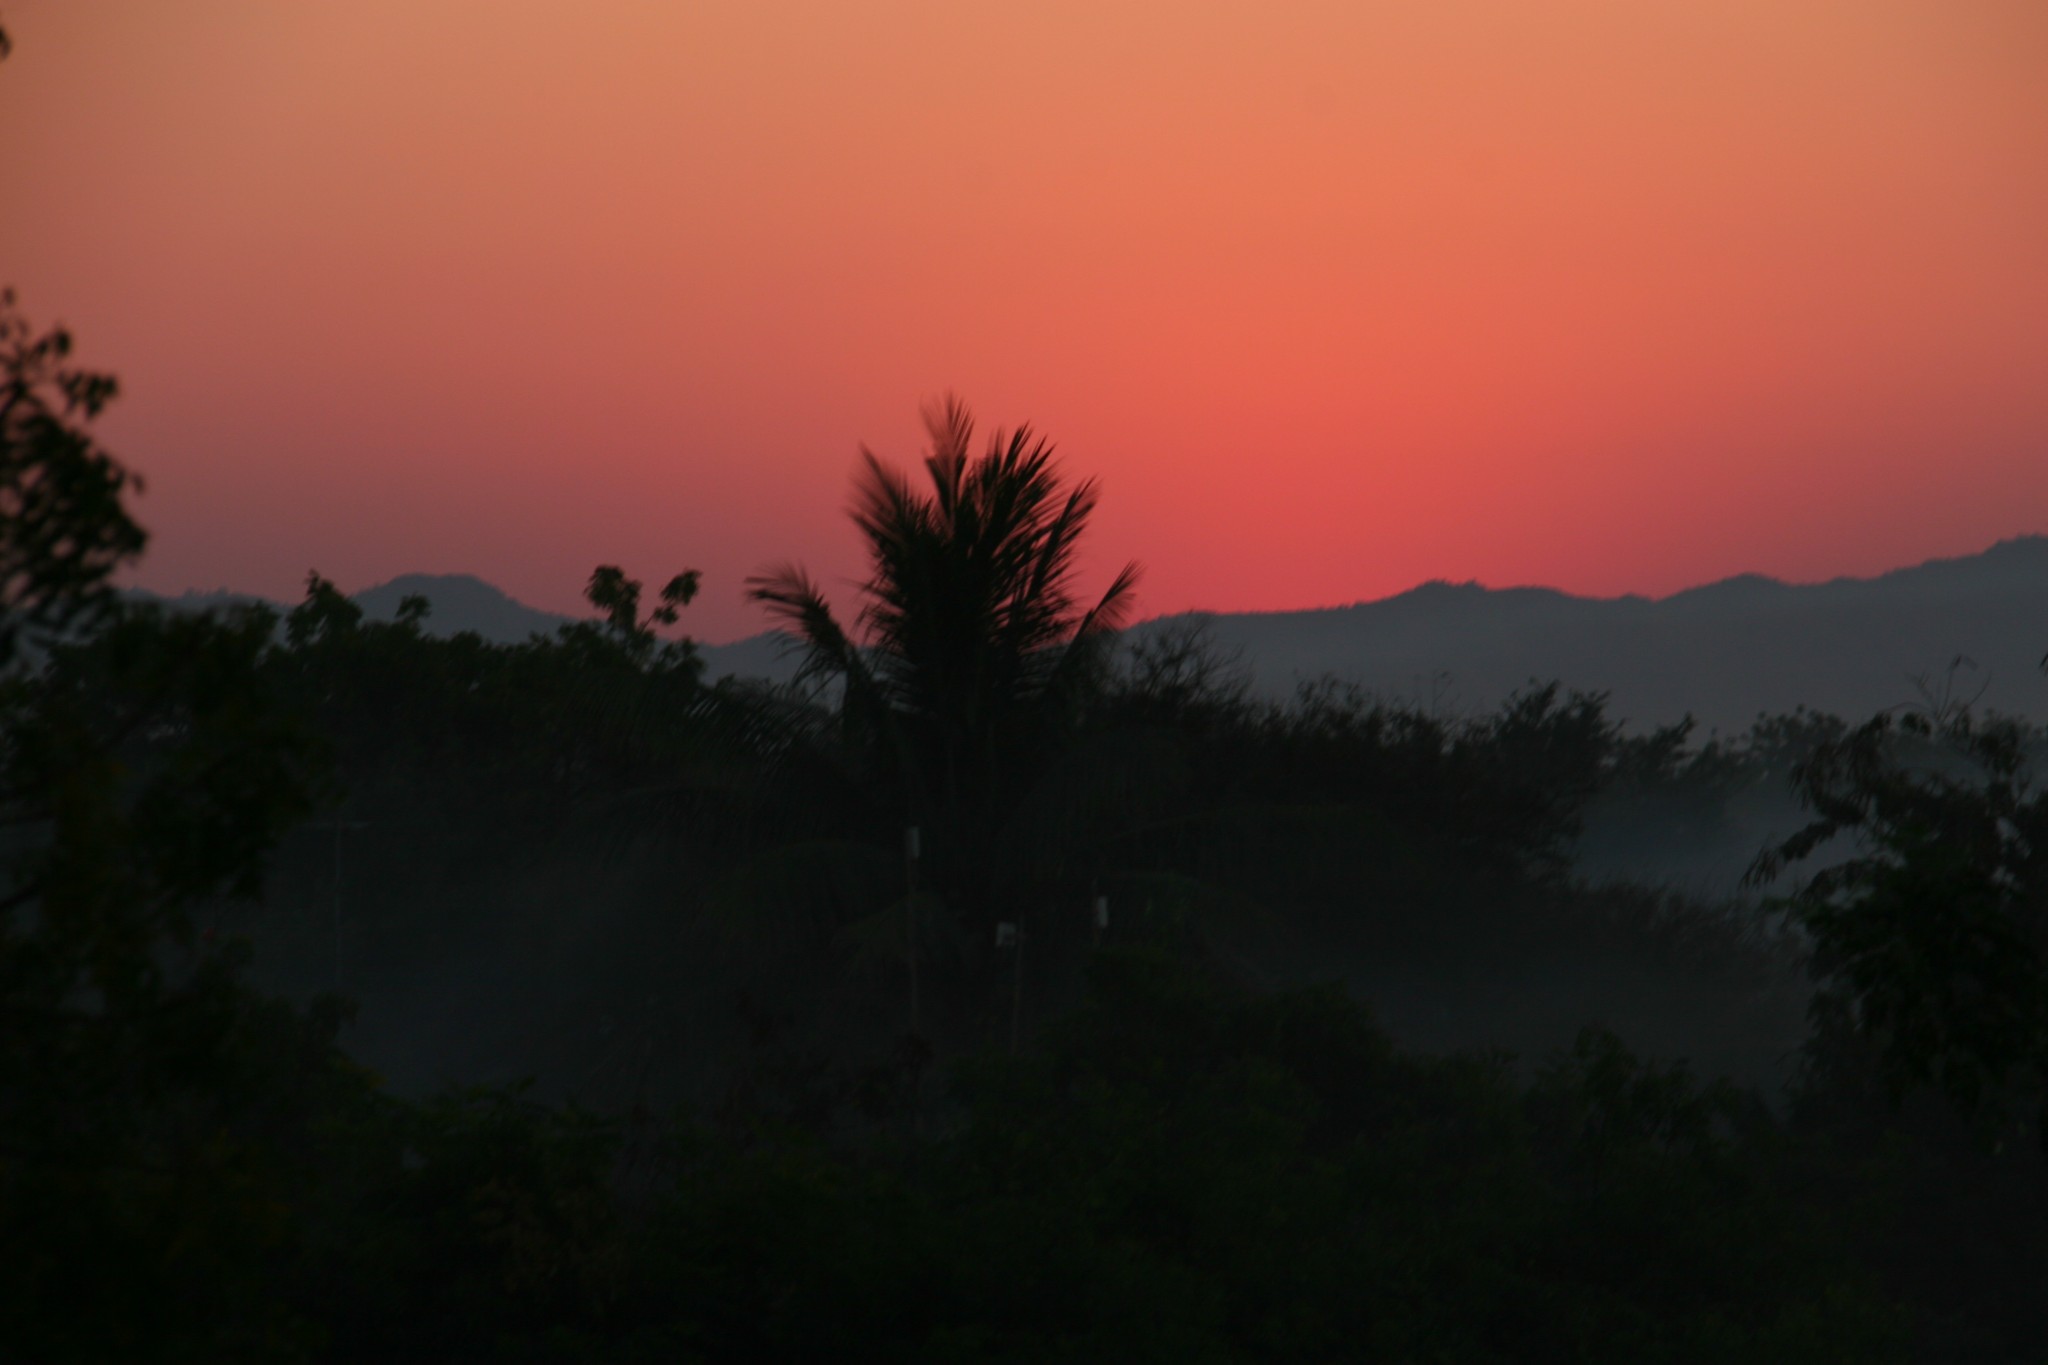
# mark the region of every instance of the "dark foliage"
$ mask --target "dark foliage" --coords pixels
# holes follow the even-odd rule
[[[651,609],[621,568],[599,567],[587,592],[601,619],[514,646],[427,636],[422,598],[379,625],[316,574],[297,609],[180,617],[118,606],[105,583],[144,543],[123,502],[134,481],[88,434],[113,382],[65,368],[68,341],[21,325],[9,309],[0,461],[0,1113],[0,1354],[25,1360],[793,1360],[871,1354],[922,1360],[1820,1361],[2018,1359],[2040,1342],[2048,1250],[2036,1155],[2007,1140],[2043,1085],[2039,798],[2025,782],[2025,736],[1953,715],[1923,726],[1785,718],[1730,746],[1622,733],[1597,697],[1535,685],[1489,717],[1443,717],[1325,684],[1280,707],[1256,704],[1195,633],[1167,639],[1113,669],[1107,645],[1131,575],[1084,611],[1070,584],[1095,489],[1066,483],[1027,431],[999,437],[978,461],[957,404],[934,415],[929,498],[869,459],[856,519],[876,558],[858,649],[800,573],[757,583],[843,681],[839,695],[707,684],[677,625],[698,578],[677,574]],[[1599,981],[1622,976],[1727,1032],[1801,943],[1813,947],[1814,1026],[1798,1085],[1772,1097],[1645,1057],[1602,1026],[1533,1056],[1408,1047],[1330,977],[1393,1000],[1409,978],[1479,1014],[1537,977],[1584,1024]],[[1614,802],[1703,822],[1793,765],[1816,818],[1765,870],[1863,841],[1786,902],[1798,932],[1657,888],[1580,883],[1572,861],[1590,809]],[[926,964],[924,1017],[904,1007]],[[906,859],[906,813],[928,842]]]
[[[114,378],[70,365],[71,337],[62,327],[39,333],[16,311],[13,291],[0,291],[0,610],[0,669],[12,665],[17,650],[89,620],[110,602],[107,578],[118,564],[139,554],[147,538],[122,505],[124,493],[139,485],[131,473],[96,443],[86,428],[118,391]]]
[[[2037,1111],[2040,1146],[2048,1154],[2048,925],[2048,799],[2031,787],[2022,730],[1964,714],[1940,720],[1881,717],[1819,747],[1798,771],[1798,784],[1815,817],[1804,829],[1759,860],[1759,876],[1810,856],[1834,840],[1850,843],[1852,855],[1811,875],[1783,907],[1813,940],[1811,971],[1821,987],[1813,1007],[1820,1032],[1847,1031],[1867,1046],[1894,1100],[1916,1087],[1933,1087],[1963,1114],[1997,1125],[2015,1104]]]

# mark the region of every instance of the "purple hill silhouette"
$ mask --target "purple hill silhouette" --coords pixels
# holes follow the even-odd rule
[[[1644,729],[1692,714],[1705,729],[1739,733],[1760,714],[1785,713],[1801,706],[1854,718],[1952,697],[2010,714],[2048,721],[2048,679],[2037,668],[2048,648],[2048,536],[2027,536],[2000,542],[1978,555],[1931,561],[1871,578],[1796,585],[1747,574],[1662,597],[1585,598],[1543,588],[1495,588],[1435,581],[1385,599],[1317,610],[1159,617],[1130,628],[1133,642],[1199,623],[1218,650],[1236,655],[1255,693],[1279,699],[1325,676],[1353,682],[1382,697],[1467,713],[1490,710],[1532,680],[1610,694],[1610,713]],[[531,608],[472,575],[402,575],[354,595],[371,619],[390,620],[408,593],[429,598],[431,634],[474,631],[493,642],[516,643],[576,619]],[[728,645],[700,646],[709,679],[732,676],[787,680],[797,663],[782,636],[766,632]],[[165,600],[195,609],[253,599],[224,591]]]

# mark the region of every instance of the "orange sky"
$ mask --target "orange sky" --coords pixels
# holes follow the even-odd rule
[[[911,458],[919,401],[953,387],[991,424],[1031,419],[1105,489],[1090,559],[1101,575],[1129,556],[1147,565],[1140,610],[1287,608],[1375,598],[1435,577],[1657,594],[1743,570],[1803,579],[1875,571],[2048,528],[2048,15],[2040,0],[1327,0],[1317,3],[664,0],[350,0],[6,0],[15,54],[0,67],[0,273],[32,320],[72,325],[85,357],[125,382],[105,438],[150,481],[140,510],[156,536],[138,581],[164,591],[225,585],[290,598],[311,566],[353,590],[406,571],[475,572],[537,605],[567,611],[598,561],[658,581],[684,566],[706,573],[692,632],[720,641],[763,628],[739,581],[767,561],[798,557],[831,582],[860,568],[843,511],[857,443]]]

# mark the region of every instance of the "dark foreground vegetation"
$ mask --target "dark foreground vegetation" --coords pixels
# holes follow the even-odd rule
[[[34,329],[0,311],[0,1335],[5,1360],[752,1360],[2023,1361],[2048,1338],[2043,892],[2048,806],[2025,783],[2031,735],[1960,712],[1849,725],[1801,714],[1704,747],[1682,729],[1630,736],[1595,698],[1535,687],[1494,716],[1446,718],[1326,686],[1282,708],[1252,702],[1197,636],[1117,653],[1134,568],[1090,604],[1072,586],[1094,489],[1068,482],[1027,431],[975,451],[964,409],[936,410],[923,487],[868,459],[854,510],[875,565],[861,620],[843,625],[794,566],[750,585],[808,650],[809,687],[708,686],[672,627],[698,584],[678,574],[652,607],[616,568],[592,576],[599,621],[514,648],[425,634],[426,601],[376,625],[317,576],[296,610],[177,616],[120,602],[107,576],[142,550],[127,474],[89,435],[112,382],[69,368],[63,336]],[[1624,844],[1723,834],[1744,800],[1792,782],[1807,811],[1757,863],[1757,894],[1718,901],[1582,875],[1588,817]]]

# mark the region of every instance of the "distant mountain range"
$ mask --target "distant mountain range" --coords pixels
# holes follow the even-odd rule
[[[1542,588],[1491,590],[1472,584],[1430,583],[1384,600],[1319,611],[1225,615],[1208,618],[1213,640],[1240,653],[1260,692],[1282,693],[1326,673],[1353,680],[1383,695],[1465,711],[1490,709],[1533,678],[1610,694],[1610,713],[1648,727],[1692,714],[1704,728],[1741,732],[1761,713],[1785,713],[1801,705],[1855,719],[1949,694],[2006,713],[2048,721],[2048,679],[2038,669],[2048,645],[2048,537],[2030,536],[2001,542],[1978,555],[1929,562],[1870,578],[1798,586],[1748,574],[1661,598],[1591,599]]]
[[[1759,715],[1806,707],[1854,718],[1951,694],[2006,713],[2048,721],[2048,680],[2037,667],[2048,649],[2048,536],[2003,540],[1981,554],[1929,562],[1874,577],[1797,586],[1749,574],[1663,597],[1583,598],[1544,588],[1487,589],[1475,583],[1432,582],[1383,600],[1313,611],[1166,616],[1130,628],[1135,642],[1169,629],[1199,627],[1218,651],[1233,657],[1256,692],[1279,697],[1326,675],[1352,681],[1381,696],[1459,712],[1487,711],[1533,680],[1610,694],[1610,713],[1641,729],[1692,714],[1706,729],[1741,732]],[[415,592],[431,600],[428,629],[440,635],[472,630],[495,642],[515,642],[572,620],[526,606],[474,576],[407,575],[355,595],[372,619],[391,620],[402,597]],[[795,665],[782,637],[768,633],[726,645],[700,647],[710,676],[789,677]],[[188,593],[171,604],[202,608],[248,597]]]

